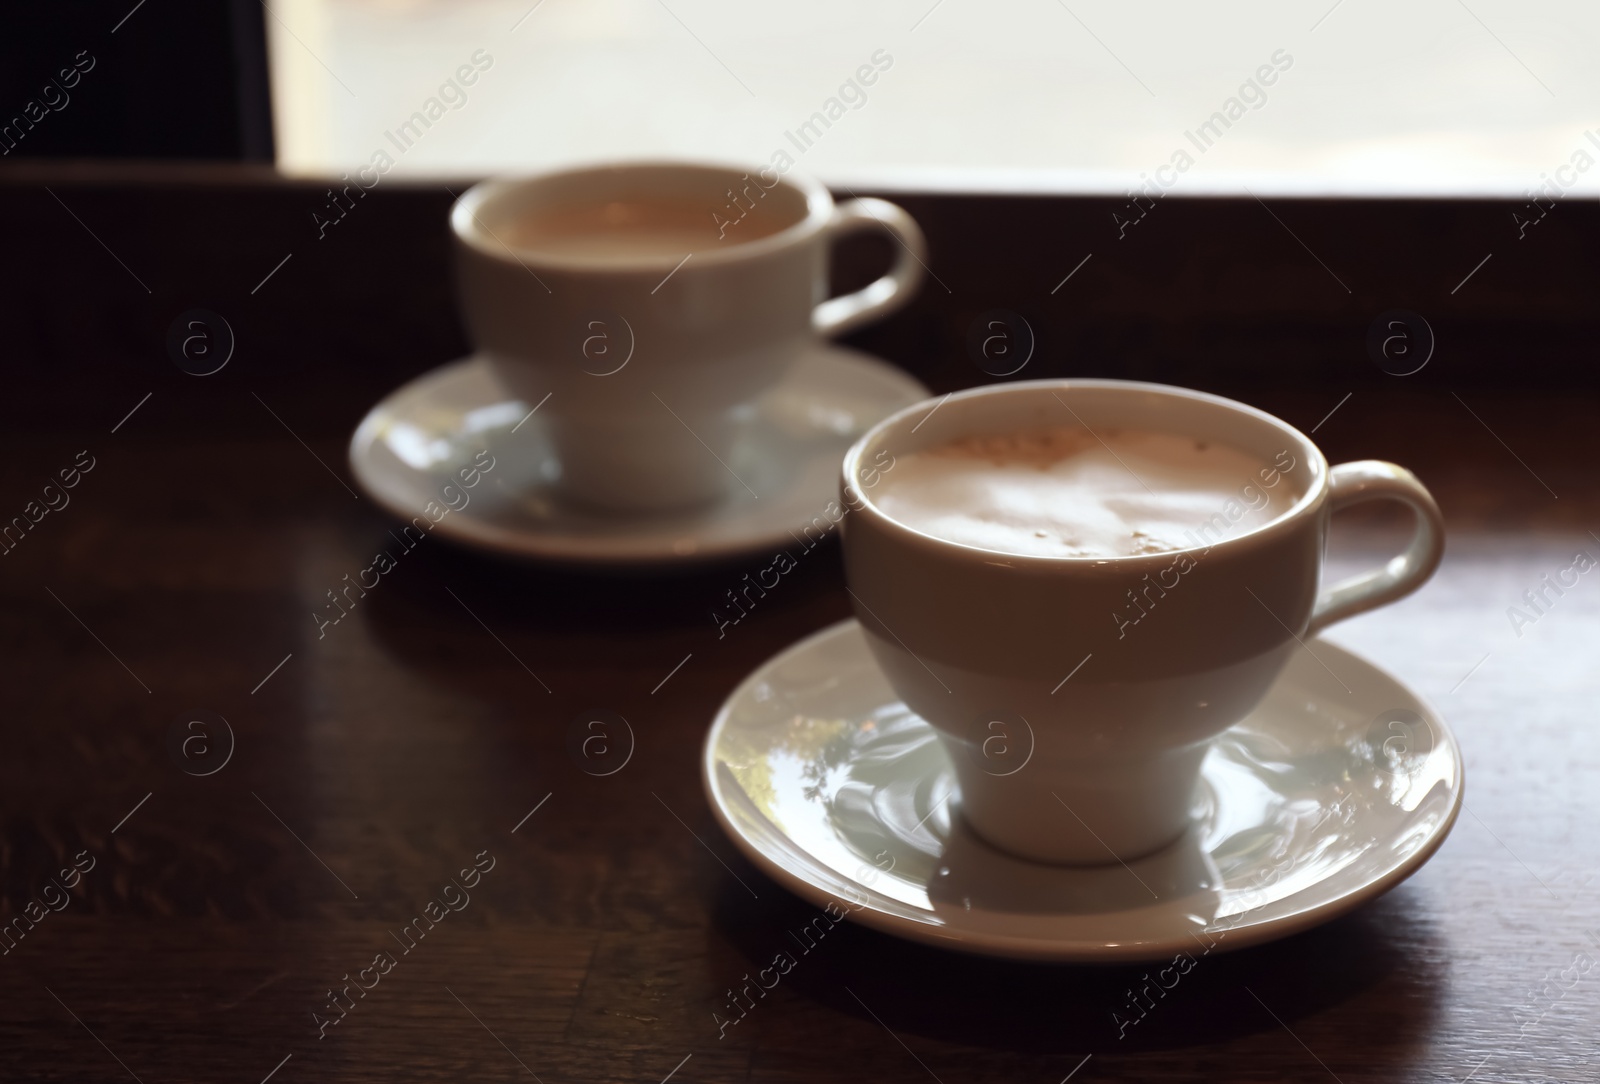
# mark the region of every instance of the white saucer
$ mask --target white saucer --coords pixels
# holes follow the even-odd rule
[[[1384,893],[1422,865],[1449,834],[1462,801],[1462,764],[1457,742],[1438,714],[1399,682],[1357,656],[1319,639],[1297,653],[1256,712],[1220,737],[1205,761],[1193,828],[1171,848],[1126,866],[1075,868],[1039,865],[1000,853],[974,837],[954,809],[952,768],[932,729],[899,702],[868,652],[859,624],[850,620],[823,630],[766,662],[727,698],[706,739],[703,768],[709,801],[725,832],[765,874],[812,903],[892,935],[976,953],[1046,961],[1107,962],[1201,956],[1276,939],[1318,925]]]
[[[728,556],[794,544],[794,534],[811,524],[837,496],[839,466],[845,451],[868,427],[902,407],[928,397],[928,390],[906,373],[863,353],[820,341],[805,352],[784,381],[755,404],[744,436],[728,466],[757,496],[735,485],[722,503],[693,513],[636,517],[609,516],[574,508],[556,499],[547,481],[556,470],[538,411],[510,397],[495,380],[485,359],[470,357],[429,372],[394,391],[370,410],[353,435],[348,456],[357,485],[388,511],[407,521],[432,501],[442,508],[441,491],[480,451],[489,450],[495,461],[459,511],[446,511],[433,530],[462,544],[520,557],[600,565],[642,564]]]

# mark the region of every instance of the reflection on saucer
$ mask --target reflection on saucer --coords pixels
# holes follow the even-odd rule
[[[928,908],[937,916],[951,910],[1022,914],[1094,913],[1132,910],[1175,895],[1190,898],[1192,911],[1209,923],[1215,916],[1221,878],[1203,845],[1214,813],[1214,800],[1197,802],[1198,822],[1171,846],[1130,864],[1075,867],[1043,865],[1006,854],[979,838],[960,816],[958,786],[944,749],[930,726],[899,704],[876,714],[873,729],[859,732],[827,814],[841,840],[864,861],[909,883],[924,885]]]
[[[464,359],[424,375],[393,392],[368,413],[352,438],[348,455],[358,486],[391,513],[409,522],[474,454],[488,448],[499,462],[492,487],[475,494],[471,505],[440,524],[437,532],[461,544],[514,556],[596,566],[626,566],[753,554],[771,555],[804,534],[837,498],[839,461],[855,438],[884,417],[929,395],[911,376],[873,357],[827,342],[810,343],[781,383],[741,411],[742,433],[726,466],[744,485],[731,485],[727,499],[704,509],[646,516],[626,516],[582,508],[555,495],[561,471],[545,431],[548,412],[561,409],[555,400],[530,407],[501,388],[484,358]]]
[[[1429,857],[1451,828],[1461,799],[1461,763],[1454,737],[1433,710],[1380,669],[1322,640],[1316,652],[1335,661],[1349,692],[1307,652],[1298,652],[1255,712],[1215,741],[1203,765],[1190,829],[1166,849],[1132,862],[1080,868],[1039,864],[998,851],[965,826],[952,765],[934,730],[897,700],[873,662],[857,622],[847,621],[812,636],[763,665],[729,697],[707,737],[705,771],[713,811],[745,853],[779,882],[814,902],[850,901],[852,918],[884,931],[963,950],[1043,960],[1098,961],[1169,958],[1181,951],[1223,951],[1288,935],[1330,919],[1390,889]],[[1376,714],[1409,711],[1429,726],[1430,744],[1414,743],[1406,759],[1375,755],[1366,734]]]

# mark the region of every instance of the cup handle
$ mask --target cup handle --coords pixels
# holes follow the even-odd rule
[[[1315,604],[1305,636],[1311,637],[1333,623],[1399,599],[1420,587],[1434,572],[1442,558],[1444,543],[1444,524],[1435,500],[1412,472],[1391,462],[1368,460],[1336,465],[1330,471],[1330,499],[1332,512],[1367,500],[1388,499],[1407,505],[1415,515],[1415,529],[1407,549],[1378,568],[1323,590]]]
[[[889,272],[861,290],[824,301],[813,311],[812,326],[817,334],[830,337],[845,333],[899,308],[909,301],[922,279],[927,252],[925,239],[919,226],[909,214],[895,204],[877,198],[858,198],[837,206],[825,229],[834,238],[874,228],[883,229],[899,243],[900,250]]]

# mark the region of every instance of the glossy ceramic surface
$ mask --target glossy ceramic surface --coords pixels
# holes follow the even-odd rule
[[[901,704],[873,661],[860,627],[853,619],[826,629],[768,661],[740,685],[720,710],[705,744],[703,768],[710,803],[721,825],[751,860],[790,891],[887,933],[970,952],[1048,961],[1105,962],[1205,955],[1276,939],[1327,921],[1390,889],[1426,861],[1450,832],[1462,800],[1462,762],[1454,736],[1434,710],[1395,679],[1354,654],[1319,639],[1296,651],[1258,709],[1216,740],[1203,762],[1191,829],[1174,845],[1136,862],[1079,868],[1034,864],[981,843],[961,822],[952,764],[932,728]]]
[[[555,484],[572,502],[623,513],[702,509],[722,499],[727,481],[724,464],[739,441],[745,409],[779,383],[815,338],[840,334],[899,309],[910,300],[923,276],[927,255],[921,231],[905,211],[882,200],[855,200],[836,206],[826,187],[806,177],[716,164],[662,161],[613,163],[480,183],[459,198],[450,215],[461,316],[476,352],[489,358],[512,396],[533,403],[552,393],[544,430],[565,468]],[[544,250],[517,242],[519,227],[535,221],[588,220],[593,244],[613,234],[596,223],[651,217],[632,208],[653,204],[699,226],[677,237],[684,247]],[[854,293],[829,299],[829,248],[837,238],[867,229],[894,239],[888,273]],[[764,236],[741,224],[744,212],[758,210],[778,231]]]
[[[456,472],[486,450],[496,464],[466,496],[469,503],[441,517],[432,530],[459,543],[519,557],[596,565],[646,564],[730,556],[792,543],[792,534],[810,526],[836,498],[838,463],[843,453],[872,423],[928,394],[921,384],[895,367],[856,351],[817,341],[806,350],[784,381],[746,410],[742,435],[728,461],[728,497],[716,505],[686,513],[639,515],[607,514],[573,507],[559,498],[552,484],[560,468],[550,448],[539,411],[513,397],[497,382],[488,363],[478,356],[464,359],[417,377],[374,406],[356,430],[348,450],[352,472],[362,490],[393,514],[409,522],[456,480]]]
[[[1330,468],[1316,444],[1289,424],[1246,404],[1186,388],[1116,380],[1041,380],[990,384],[905,409],[869,430],[841,461],[841,501],[853,509],[841,524],[845,577],[870,649],[899,698],[948,742],[964,796],[966,822],[985,840],[1032,860],[1080,865],[1147,856],[1173,842],[1190,822],[1188,804],[1209,742],[1256,708],[1287,662],[1321,626],[1406,595],[1427,581],[1441,558],[1445,525],[1421,481],[1397,465],[1369,460]],[[870,481],[900,459],[959,439],[1033,432],[1060,427],[1089,433],[1146,430],[1231,447],[1260,465],[1237,478],[1232,494],[1186,535],[1187,548],[1132,555],[1071,558],[1006,553],[949,541],[901,523],[878,506]],[[1413,512],[1413,535],[1403,554],[1348,582],[1323,587],[1321,571],[1334,508],[1376,498],[1400,502]],[[1265,524],[1230,535],[1228,525],[1275,487],[1287,508]],[[1030,755],[1028,772],[990,753],[1021,741]],[[1055,823],[1063,805],[1072,820]]]

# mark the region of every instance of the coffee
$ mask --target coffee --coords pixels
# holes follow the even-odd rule
[[[740,218],[737,211],[729,213],[722,202],[701,202],[688,199],[633,199],[571,205],[513,219],[496,233],[511,247],[553,257],[609,263],[678,261],[691,254],[744,243],[773,235],[792,224],[779,208],[759,202]]]
[[[796,172],[779,178],[726,166],[645,162],[590,167],[476,184],[451,210],[457,286],[468,336],[508,395],[534,405],[552,396],[537,418],[560,473],[533,483],[574,504],[627,515],[686,512],[749,496],[727,464],[739,464],[755,404],[815,347],[813,339],[847,333],[905,304],[925,272],[926,245],[915,222],[899,207],[878,199],[851,200],[836,206],[826,188]],[[855,292],[829,296],[829,253],[837,238],[866,230],[892,237],[889,273]]]
[[[851,601],[868,647],[900,702],[938,731],[959,784],[959,814],[980,838],[1027,860],[1080,864],[1128,862],[1174,842],[1193,822],[1200,770],[1215,737],[1247,718],[1303,645],[1332,623],[1396,600],[1425,582],[1443,554],[1443,520],[1425,488],[1404,468],[1373,460],[1330,467],[1304,434],[1258,410],[1201,392],[1146,383],[1086,379],[1002,382],[915,404],[866,431],[840,463],[841,500],[851,505],[840,540]],[[1401,553],[1356,576],[1319,589],[1333,511],[1375,498],[1403,504],[1415,514],[1416,528]],[[1338,675],[1312,662],[1305,697],[1348,694]]]
[[[1167,433],[1109,429],[1059,429],[964,439],[901,457],[872,499],[887,516],[923,533],[971,547],[1007,554],[1075,558],[1115,558],[1203,547],[1268,523],[1292,507],[1296,494],[1280,477],[1293,461],[1273,464],[1228,446]]]

